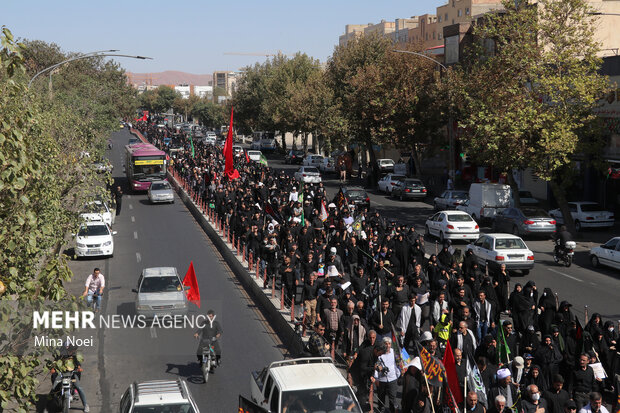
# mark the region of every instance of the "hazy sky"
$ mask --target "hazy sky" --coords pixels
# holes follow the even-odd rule
[[[0,24],[8,27],[17,38],[37,39],[58,44],[65,51],[87,52],[108,49],[119,49],[125,54],[154,57],[152,61],[118,59],[124,68],[133,72],[158,72],[166,70],[178,70],[198,74],[211,73],[216,70],[235,70],[258,61],[262,62],[266,58],[257,56],[227,56],[224,52],[273,53],[279,50],[285,53],[304,52],[323,61],[331,54],[346,24],[362,24],[434,12],[436,7],[444,4],[446,0],[395,0],[387,1],[365,0],[241,0],[231,1],[183,0],[171,1],[149,0],[143,1],[95,0],[0,0]]]

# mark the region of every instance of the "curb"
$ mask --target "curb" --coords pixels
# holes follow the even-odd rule
[[[238,280],[252,299],[259,307],[274,330],[290,353],[294,355],[302,353],[304,346],[301,337],[294,331],[294,325],[285,319],[290,316],[289,310],[279,310],[279,300],[270,298],[262,287],[262,281],[254,278],[249,271],[248,265],[243,263],[239,257],[234,254],[232,245],[226,242],[224,238],[218,234],[216,229],[209,219],[180,184],[172,173],[168,170],[168,181],[172,184],[181,200],[218,250]],[[146,141],[142,135],[135,129],[129,131],[140,139]]]

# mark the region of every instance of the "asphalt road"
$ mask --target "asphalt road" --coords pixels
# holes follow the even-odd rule
[[[517,273],[512,278],[510,289],[518,282],[524,285],[529,280],[535,281],[540,295],[545,287],[551,288],[553,292],[558,294],[559,301],[566,300],[573,304],[572,310],[583,321],[585,307],[587,304],[589,317],[594,312],[600,312],[604,319],[620,320],[620,274],[616,270],[604,268],[593,269],[589,261],[589,249],[603,243],[620,232],[620,228],[616,227],[609,230],[586,230],[579,234],[576,240],[578,245],[574,264],[568,269],[553,262],[553,243],[546,239],[525,239],[528,246],[535,254],[535,266],[528,276],[522,276]],[[423,233],[426,219],[433,214],[432,199],[430,195],[426,202],[414,201],[400,201],[375,190],[368,190],[372,209],[376,209],[385,217],[400,223],[413,224],[418,232]],[[269,156],[269,166],[278,169],[285,169],[290,176],[298,169],[299,165],[286,165],[280,155]],[[340,186],[338,178],[335,174],[323,175],[323,182],[330,197],[334,197]],[[435,252],[436,239],[427,238],[425,241],[427,253]],[[454,247],[465,250],[466,243],[455,243]],[[349,184],[360,185],[355,177]],[[491,232],[489,228],[482,228],[482,232]]]
[[[197,274],[201,298],[201,309],[191,304],[193,314],[206,314],[208,309],[214,309],[223,329],[221,341],[222,353],[222,364],[210,378],[208,384],[203,384],[200,370],[195,355],[198,342],[193,337],[194,329],[134,328],[98,329],[98,354],[99,386],[95,387],[84,380],[85,390],[91,401],[91,411],[96,412],[96,397],[101,400],[101,412],[116,412],[121,397],[132,381],[185,378],[202,412],[229,412],[238,410],[238,394],[250,395],[250,371],[261,369],[272,361],[283,359],[285,351],[281,342],[249,299],[215,248],[179,199],[174,204],[150,205],[145,194],[129,194],[125,186],[121,214],[117,216],[113,229],[118,232],[115,238],[115,253],[112,259],[79,261],[72,264],[80,283],[93,267],[100,266],[106,277],[106,292],[103,302],[102,315],[133,315],[135,295],[130,289],[135,288],[140,273],[145,267],[175,266],[183,278],[192,260]],[[114,146],[109,156],[114,166],[113,177],[124,182],[122,149],[131,135],[125,130],[112,134]]]

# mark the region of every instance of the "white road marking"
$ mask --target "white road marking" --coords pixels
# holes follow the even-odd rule
[[[131,199],[131,195],[127,195],[127,198],[130,199]]]
[[[547,268],[548,270],[574,280],[583,283],[584,281],[580,279],[570,275],[564,273],[553,269],[551,268]]]
[[[129,204],[129,209],[132,210],[133,209],[133,205],[131,204]]]
[[[154,327],[150,327],[150,332],[151,338],[157,338],[157,333],[155,328]]]
[[[133,235],[134,233],[134,239],[138,239],[138,236],[137,231],[134,231]]]
[[[136,252],[136,258],[138,263],[141,262],[141,254],[138,252]]]
[[[134,222],[135,222],[135,217],[133,216],[131,216],[131,221]]]

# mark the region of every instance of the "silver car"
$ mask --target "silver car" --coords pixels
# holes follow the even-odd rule
[[[190,288],[183,285],[175,267],[156,267],[152,268],[147,268],[143,270],[138,281],[138,288],[131,291],[137,293],[137,297],[135,305],[137,314],[142,315],[148,318],[179,315],[186,315],[188,311],[188,301],[185,292]]]
[[[153,181],[151,185],[148,190],[148,197],[151,203],[160,203],[165,202],[174,203],[174,194],[173,190],[171,186],[167,181],[162,180],[160,181]]]
[[[525,206],[521,208],[507,208],[497,213],[493,224],[494,232],[507,232],[518,236],[525,235],[523,236],[531,235],[552,236],[556,231],[556,220],[548,215],[545,211],[539,208]]]

